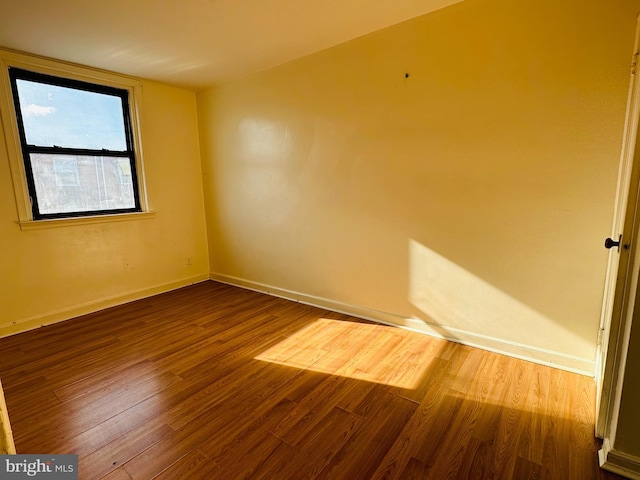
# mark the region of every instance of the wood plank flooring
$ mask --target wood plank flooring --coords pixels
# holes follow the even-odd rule
[[[597,443],[594,437],[594,381],[589,378],[269,296],[210,281],[0,340],[0,372],[18,453],[78,453],[81,479],[137,480],[166,479],[403,479],[455,479],[580,480],[621,478],[597,468]]]

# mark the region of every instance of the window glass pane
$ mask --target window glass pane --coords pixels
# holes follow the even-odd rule
[[[53,169],[55,176],[57,186],[80,186],[78,166],[76,158],[61,157],[61,158],[53,158]]]
[[[16,81],[27,143],[31,145],[50,147],[54,146],[74,148],[97,149],[105,149],[125,152],[127,148],[124,126],[122,99],[117,96],[52,85],[21,79]]]
[[[136,208],[129,157],[113,157],[45,154],[31,154],[30,157],[40,214],[50,214],[119,209],[131,209]]]

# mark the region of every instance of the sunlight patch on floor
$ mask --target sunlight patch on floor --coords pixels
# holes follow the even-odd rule
[[[384,384],[405,389],[416,389],[426,374],[430,365],[446,342],[418,333],[390,326],[369,324],[321,318],[270,348],[255,358],[262,361],[333,375],[346,377],[364,381]]]

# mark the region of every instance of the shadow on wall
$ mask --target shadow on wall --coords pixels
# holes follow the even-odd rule
[[[489,283],[415,240],[410,239],[408,243],[409,269],[408,300],[416,309],[419,319],[425,319],[425,323],[433,324],[436,330],[440,329],[440,335],[454,339],[457,333],[483,331],[482,337],[489,339],[493,338],[517,344],[525,349],[528,340],[530,345],[544,343],[550,351],[566,351],[567,344],[577,346],[579,350],[587,351],[593,347],[588,340],[567,329],[565,333],[567,338],[560,340],[565,344],[558,344],[560,339],[549,337],[547,332],[558,328],[558,323]],[[523,331],[530,332],[527,338],[521,338]],[[531,326],[537,326],[536,332],[531,333]]]

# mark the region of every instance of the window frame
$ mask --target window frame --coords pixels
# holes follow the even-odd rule
[[[142,85],[140,81],[126,76],[92,69],[63,62],[0,49],[0,107],[16,201],[18,223],[23,230],[55,226],[128,220],[151,217],[155,214],[149,208],[146,191],[142,149],[141,126]],[[22,123],[18,117],[19,107],[17,103],[17,96],[10,73],[10,69],[29,72],[40,78],[50,78],[62,80],[61,86],[73,85],[90,87],[92,91],[126,91],[127,101],[122,111],[128,120],[126,155],[132,154],[132,180],[135,199],[135,208],[97,210],[67,213],[40,214],[33,205],[31,198],[35,191],[35,186],[27,165],[26,152],[36,153],[24,148],[26,144]],[[88,155],[105,154],[102,150],[98,151],[82,149],[54,148],[56,154],[71,153],[76,155],[86,151]],[[123,151],[103,156],[123,156]],[[36,147],[42,153],[42,147]]]

